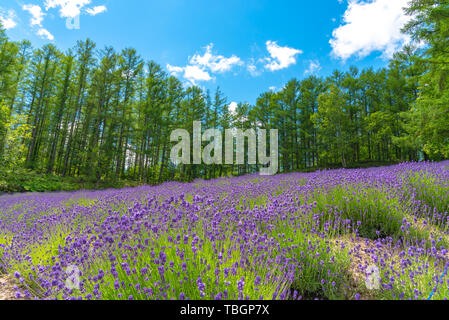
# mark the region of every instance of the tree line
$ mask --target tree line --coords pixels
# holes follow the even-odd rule
[[[331,167],[345,167],[375,162],[388,163],[428,159],[439,160],[449,157],[449,8],[447,0],[413,0],[406,11],[415,17],[404,29],[419,46],[407,45],[392,58],[387,67],[377,70],[352,67],[346,72],[335,71],[328,77],[311,76],[301,80],[292,79],[279,92],[269,91],[261,94],[254,105],[240,103],[235,111],[229,111],[229,101],[218,87],[214,94],[195,86],[185,87],[180,80],[168,74],[155,61],[146,61],[131,47],[118,52],[111,47],[98,49],[92,40],[79,41],[73,49],[62,52],[51,43],[34,50],[29,41],[11,42],[0,25],[0,164],[3,170],[21,168],[67,177],[82,177],[90,181],[109,181],[128,180],[142,183],[155,184],[170,180],[190,181],[196,178],[212,178],[256,172],[259,168],[248,165],[176,165],[170,162],[170,132],[179,128],[192,132],[193,121],[202,121],[202,128],[279,129],[279,163],[281,172]]]

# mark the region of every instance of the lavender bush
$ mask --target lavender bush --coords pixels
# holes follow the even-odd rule
[[[448,263],[449,162],[437,163],[406,163],[397,166],[359,170],[339,170],[289,174],[267,177],[252,175],[236,178],[224,178],[211,181],[196,181],[190,184],[169,183],[156,187],[145,186],[120,190],[94,191],[55,194],[4,196],[0,198],[0,271],[9,274],[17,283],[17,296],[35,299],[321,299],[427,299],[434,288],[434,299],[446,299],[449,295],[449,277],[439,280]],[[377,270],[374,288],[368,280],[373,279],[372,270]]]

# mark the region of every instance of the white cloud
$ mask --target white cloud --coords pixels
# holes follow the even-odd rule
[[[23,5],[22,8],[24,11],[28,11],[31,15],[32,17],[30,20],[31,27],[32,26],[42,26],[42,23],[46,14],[42,12],[42,10],[40,6],[31,4],[26,4],[28,5]]]
[[[9,30],[7,29],[11,29],[17,26],[17,24],[15,20],[16,19],[16,15],[14,10],[10,10],[6,12],[4,12],[0,7],[0,21],[4,29]]]
[[[236,115],[237,113],[238,103],[236,102],[231,102],[228,107],[229,113],[232,115]]]
[[[96,7],[86,9],[86,12],[90,15],[94,16],[96,15],[107,11],[107,7],[103,5],[99,6],[94,6]]]
[[[317,60],[310,60],[308,69],[304,72],[305,75],[314,74],[317,72],[319,72],[321,70],[321,66],[319,61]]]
[[[360,58],[367,56],[374,51],[382,51],[385,57],[390,57],[405,44],[410,42],[410,37],[401,33],[402,27],[412,18],[404,13],[403,7],[407,7],[409,0],[374,0],[370,1],[354,0],[349,0],[348,7],[343,18],[344,24],[333,31],[333,36],[330,42],[332,49],[332,54],[337,57],[344,60],[356,54]]]
[[[169,71],[171,75],[175,76],[179,76],[179,74],[184,72],[184,68],[170,65],[171,64],[167,64],[167,66],[166,66],[168,71]]]
[[[73,18],[78,17],[85,6],[89,5],[93,1],[89,0],[45,0],[44,2],[45,10],[47,11],[50,9],[59,9],[59,14],[61,18]],[[54,40],[54,36],[46,29],[42,25],[44,18],[46,14],[39,5],[30,4],[26,4],[22,6],[23,11],[28,11],[32,17],[30,20],[30,25],[39,27],[37,30],[36,34],[42,38],[50,40]],[[88,14],[94,16],[103,12],[107,11],[107,7],[103,5],[96,6],[83,10]],[[8,21],[10,26],[12,21]]]
[[[173,66],[169,64],[167,64],[167,69],[170,73],[171,75],[176,76],[176,77],[181,76],[190,82],[190,84],[197,85],[195,84],[199,81],[210,81],[213,79],[207,71],[206,71],[200,67],[195,65],[196,66],[189,65],[185,67]]]
[[[280,70],[287,68],[291,65],[296,64],[296,55],[303,53],[303,51],[296,49],[288,47],[282,47],[277,44],[277,42],[271,41],[267,41],[266,44],[267,49],[270,54],[271,58],[265,58],[268,63],[264,66],[271,71],[275,71]]]
[[[38,27],[36,33],[40,38],[50,40],[54,40],[54,37],[47,29],[43,28],[42,23],[46,14],[42,11],[41,7],[37,5],[27,4],[28,5],[23,5],[22,8],[24,11],[28,11],[31,15],[32,17],[30,20],[30,25]]]
[[[262,72],[258,69],[255,61],[254,58],[251,58],[247,65],[247,69],[251,76],[256,77],[260,75],[261,75]]]
[[[243,63],[240,58],[234,55],[228,58],[221,55],[215,55],[212,53],[213,43],[205,47],[206,51],[203,55],[195,54],[191,59],[190,57],[189,62],[185,67],[173,66],[167,63],[167,69],[173,76],[181,76],[194,85],[199,81],[210,81],[214,79],[210,73],[224,73],[232,70],[234,66],[241,66]]]
[[[81,11],[85,6],[90,4],[92,0],[45,0],[45,8],[47,11],[52,8],[59,8],[60,17],[65,18],[74,18],[80,15]]]
[[[45,28],[41,28],[35,33],[43,39],[54,40],[54,36],[47,30]]]
[[[191,65],[184,67],[184,78],[185,78],[193,83],[195,81],[208,81],[212,80],[212,78],[209,73],[198,66],[189,66]]]
[[[297,49],[279,46],[276,42],[271,41],[267,41],[266,45],[270,56],[263,59],[257,59],[251,58],[245,64],[238,56],[234,55],[227,57],[213,53],[213,43],[206,45],[204,54],[196,54],[188,60],[188,64],[184,67],[167,64],[167,69],[173,76],[181,76],[193,83],[194,85],[196,81],[210,81],[215,79],[211,74],[230,72],[235,66],[244,66],[253,77],[260,76],[265,68],[274,71],[284,69],[296,63],[296,55],[302,54],[302,51]]]
[[[194,55],[190,60],[190,64],[204,67],[210,70],[211,72],[216,73],[216,72],[221,73],[229,71],[235,66],[242,65],[243,63],[240,58],[234,55],[228,58],[221,55],[214,55],[212,52],[213,45],[212,43],[205,47],[206,51],[202,56],[198,54]]]
[[[258,74],[257,71],[257,67],[253,64],[249,64],[247,68],[250,73],[254,76],[256,76]]]

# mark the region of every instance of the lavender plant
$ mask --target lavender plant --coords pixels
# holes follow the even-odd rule
[[[35,299],[240,299],[426,299],[437,286],[433,299],[446,299],[449,294],[449,277],[440,282],[440,277],[448,263],[449,236],[447,228],[449,179],[448,162],[438,163],[406,163],[391,167],[351,170],[331,170],[270,176],[251,175],[235,178],[224,178],[208,181],[197,180],[189,184],[172,182],[156,187],[146,186],[116,190],[6,196],[0,197],[0,272],[6,273],[17,282],[17,296]],[[367,282],[370,270],[378,270],[376,287]]]

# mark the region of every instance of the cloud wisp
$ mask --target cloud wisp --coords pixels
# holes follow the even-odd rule
[[[31,15],[30,24],[31,27],[36,28],[35,32],[41,39],[54,40],[54,36],[48,30],[43,27],[43,23],[48,11],[52,9],[58,10],[59,17],[69,20],[70,19],[77,19],[79,25],[79,17],[82,14],[86,14],[91,16],[95,16],[107,11],[107,7],[104,5],[100,5],[91,7],[87,7],[92,3],[92,0],[43,0],[42,2],[43,6],[35,4],[26,4],[22,5],[22,10],[27,12]],[[0,21],[9,28],[14,28],[16,24],[11,15],[6,17],[0,13]],[[76,28],[69,28],[72,29],[79,29],[79,26]],[[66,24],[69,29],[68,20]]]
[[[40,6],[31,4],[27,4],[22,6],[23,10],[28,12],[31,16],[30,23],[31,26],[42,26],[42,23],[46,14],[43,12]]]
[[[89,15],[94,16],[107,11],[107,7],[103,5],[99,6],[96,6],[92,8],[87,8],[86,11]]]
[[[282,46],[278,45],[277,41],[272,41],[270,40],[265,43],[266,47],[269,57],[265,57],[257,59],[251,58],[248,62],[246,66],[247,71],[249,72],[251,76],[256,77],[260,76],[264,71],[269,71],[273,72],[278,71],[289,68],[297,63],[297,56],[303,54],[302,50],[297,49],[286,46]]]
[[[60,17],[65,18],[74,18],[80,15],[83,8],[91,3],[91,0],[45,0],[44,4],[46,12],[50,9],[59,9]]]
[[[235,67],[245,67],[251,76],[255,77],[260,76],[266,69],[272,72],[285,69],[295,64],[297,55],[302,54],[302,50],[295,49],[290,47],[278,45],[276,41],[267,41],[265,46],[270,56],[258,59],[251,58],[246,62],[234,54],[229,57],[213,53],[213,43],[206,46],[204,54],[196,54],[190,58],[188,64],[184,67],[167,64],[166,68],[173,76],[182,76],[189,84],[194,85],[200,81],[211,81],[215,79],[213,74],[222,74],[234,70]],[[315,68],[316,70],[319,66],[319,63]]]
[[[315,74],[321,70],[321,65],[319,61],[317,60],[309,60],[309,67],[305,70],[304,75],[313,75]]]
[[[267,51],[269,52],[270,56],[269,58],[264,58],[267,62],[265,68],[271,71],[276,71],[288,68],[292,65],[296,64],[296,56],[303,53],[303,51],[285,46],[285,47],[280,46],[274,41],[267,41],[266,44]]]
[[[17,16],[14,10],[12,10],[4,11],[4,10],[0,8],[0,22],[4,29],[6,29],[6,30],[15,28],[17,25],[17,21],[16,23]]]
[[[47,30],[44,28],[40,28],[37,32],[36,34],[42,38],[45,39],[52,40],[50,41],[54,40],[54,36]]]
[[[194,55],[190,60],[190,64],[204,67],[214,73],[222,73],[230,71],[234,66],[241,66],[243,63],[240,58],[235,55],[230,56],[232,57],[227,58],[221,55],[215,55],[212,53],[213,45],[212,43],[205,47],[206,51],[202,56],[198,54]]]
[[[197,82],[202,81],[210,81],[215,78],[210,73],[223,73],[231,71],[236,66],[243,66],[243,61],[235,55],[228,58],[221,55],[215,55],[212,50],[214,45],[212,43],[205,47],[205,51],[203,55],[197,54],[190,58],[188,63],[185,67],[173,66],[167,63],[167,69],[173,76],[181,76],[189,82],[189,84],[196,85]]]
[[[26,4],[22,6],[23,10],[28,12],[31,16],[30,21],[30,26],[33,27],[37,27],[37,29],[36,33],[40,38],[45,39],[52,41],[54,40],[54,36],[46,29],[44,28],[42,24],[44,20],[46,13],[43,12],[41,7],[38,5],[30,4]]]

